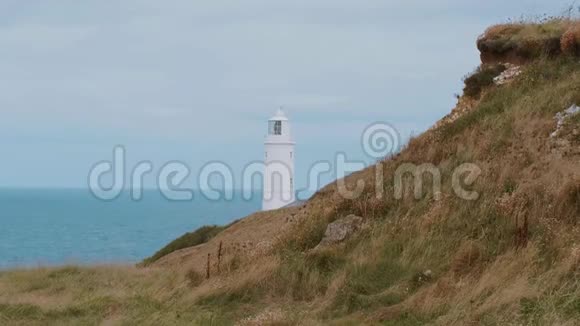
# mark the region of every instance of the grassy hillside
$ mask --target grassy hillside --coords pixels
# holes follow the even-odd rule
[[[402,152],[346,179],[351,190],[359,180],[365,181],[365,192],[357,199],[345,199],[332,184],[318,192],[304,207],[259,214],[240,221],[202,246],[211,251],[241,234],[256,235],[251,247],[268,240],[272,245],[260,250],[227,250],[224,258],[224,267],[218,270],[211,264],[211,279],[200,276],[208,251],[194,248],[167,255],[163,263],[146,268],[120,267],[78,267],[0,272],[0,322],[25,325],[64,324],[173,324],[228,325],[237,322],[243,325],[358,325],[362,324],[403,325],[576,325],[580,317],[580,120],[578,114],[566,120],[557,136],[550,136],[556,128],[555,115],[580,101],[580,62],[574,54],[555,54],[547,53],[522,60],[521,74],[507,84],[497,86],[492,78],[504,70],[483,66],[466,79],[466,91],[453,114],[432,129],[412,140]],[[403,178],[405,194],[401,200],[394,197],[396,168],[409,163],[434,165],[441,173],[441,191],[435,194],[431,189],[432,177],[425,175],[423,194],[417,200],[412,194],[413,178]],[[349,214],[355,214],[364,218],[364,227],[342,243],[315,250],[328,223]],[[453,173],[463,163],[475,164],[482,172],[473,184],[460,177],[463,187],[478,193],[477,200],[464,200],[455,193]],[[562,24],[559,20],[535,25],[524,33],[520,26],[502,26],[502,37],[517,41],[537,35],[536,29],[552,38],[553,24]],[[383,198],[377,199],[376,178],[380,173]],[[482,39],[497,33],[491,28]]]

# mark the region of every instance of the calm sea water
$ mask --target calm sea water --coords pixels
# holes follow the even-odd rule
[[[260,209],[261,201],[260,195],[256,194],[251,201],[244,201],[239,193],[234,201],[209,201],[199,193],[190,202],[173,202],[166,200],[158,191],[146,191],[142,200],[137,202],[131,200],[128,193],[114,201],[106,202],[96,199],[86,190],[40,190],[0,189],[0,268],[28,267],[75,263],[80,264],[103,263],[135,263],[152,254],[170,241],[205,224],[226,224]]]

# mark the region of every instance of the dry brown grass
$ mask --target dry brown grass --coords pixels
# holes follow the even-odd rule
[[[468,240],[463,243],[459,248],[453,259],[451,266],[451,271],[455,277],[460,277],[467,274],[471,271],[474,266],[478,265],[480,259],[482,258],[483,252],[481,245],[472,240]]]

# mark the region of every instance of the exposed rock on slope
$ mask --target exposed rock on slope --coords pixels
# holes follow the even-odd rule
[[[519,75],[521,74],[521,66],[511,64],[507,63],[502,64],[506,67],[506,70],[502,72],[499,76],[495,77],[493,80],[496,85],[503,85],[513,80]]]
[[[552,153],[561,157],[564,156],[573,156],[580,155],[580,126],[576,123],[574,123],[573,119],[580,120],[580,107],[574,105],[569,108],[561,112],[558,112],[555,117],[556,123],[556,129],[550,135],[550,146]]]
[[[557,125],[556,124],[556,129],[551,135],[551,137],[557,137],[562,130],[564,126],[567,121],[568,120],[577,115],[580,114],[580,107],[574,104],[569,108],[563,111],[564,112],[558,112],[555,117],[555,118]]]
[[[342,242],[352,235],[361,228],[363,221],[362,217],[351,214],[345,217],[337,219],[337,220],[327,225],[327,227],[323,238],[319,244],[315,249]]]

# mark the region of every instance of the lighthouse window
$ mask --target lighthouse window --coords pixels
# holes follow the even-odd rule
[[[281,135],[282,133],[282,121],[270,121],[269,128],[269,134],[274,135]]]

